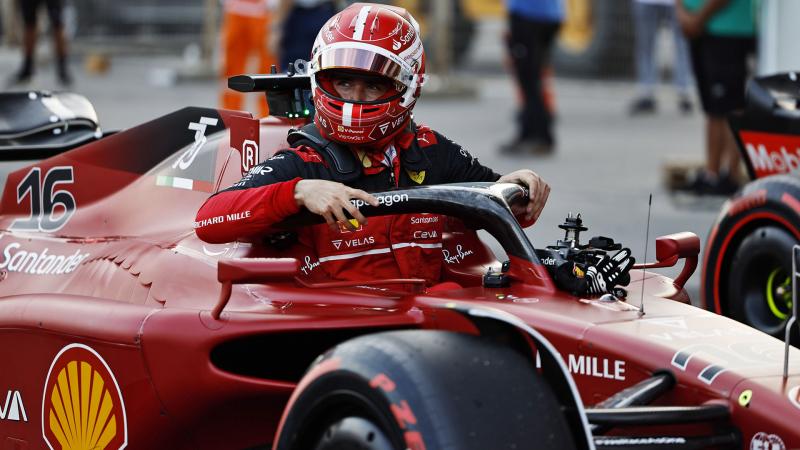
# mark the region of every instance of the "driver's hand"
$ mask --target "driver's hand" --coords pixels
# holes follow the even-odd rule
[[[373,206],[379,206],[378,199],[363,190],[351,188],[341,183],[323,180],[302,179],[295,185],[294,196],[298,206],[304,207],[313,213],[323,216],[326,222],[333,228],[338,221],[352,230],[356,228],[346,215],[345,211],[360,224],[366,224],[367,220],[355,206],[351,203],[350,199],[359,199]]]
[[[499,177],[498,182],[515,183],[527,187],[529,191],[529,202],[525,212],[524,221],[526,226],[530,226],[538,219],[550,193],[550,187],[541,177],[531,170],[527,169],[521,169]]]
[[[613,257],[603,256],[598,256],[597,260],[594,265],[589,266],[586,271],[585,276],[587,283],[587,293],[594,295],[603,294],[611,291],[612,288],[619,284],[622,277],[629,272],[633,265],[635,260],[631,255],[630,249],[624,248],[616,253]]]

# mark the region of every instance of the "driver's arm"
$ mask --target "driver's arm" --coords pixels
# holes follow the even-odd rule
[[[523,216],[517,216],[517,219],[523,228],[533,225],[538,219],[545,205],[550,192],[550,186],[537,174],[529,169],[521,169],[502,176],[496,181],[518,184],[527,187],[529,191],[529,202],[527,207]]]
[[[199,208],[194,224],[195,231],[199,238],[208,243],[224,243],[265,232],[273,224],[299,211],[299,207],[294,198],[294,188],[305,174],[300,160],[291,151],[279,152],[271,158],[252,168],[241,180],[230,187],[214,194]]]
[[[198,211],[194,225],[196,234],[205,242],[222,243],[269,232],[272,225],[296,213],[303,207],[323,217],[331,227],[338,221],[349,227],[355,227],[348,219],[352,217],[361,223],[368,223],[366,219],[349,200],[358,198],[376,207],[378,201],[375,197],[361,190],[348,187],[340,183],[317,178],[320,174],[318,165],[324,164],[322,159],[309,157],[310,148],[301,148],[280,152],[252,169],[238,182],[229,188],[212,195]]]

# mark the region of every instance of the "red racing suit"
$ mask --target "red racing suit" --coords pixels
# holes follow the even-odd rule
[[[198,211],[194,226],[198,236],[208,243],[221,243],[270,233],[270,226],[299,211],[294,196],[294,188],[299,179],[320,179],[334,181],[369,192],[384,191],[394,188],[447,183],[496,181],[501,175],[482,165],[460,146],[427,127],[421,126],[394,141],[400,149],[393,158],[384,158],[388,165],[377,168],[374,162],[345,147],[322,140],[311,123],[302,129],[299,138],[289,140],[295,147],[278,152],[249,171],[238,183],[211,196]],[[320,267],[332,278],[343,280],[360,280],[394,278],[424,278],[430,283],[438,282],[441,270],[443,218],[437,215],[421,213],[371,217],[367,224],[360,224],[354,232],[341,225],[339,230],[333,231],[325,223],[298,230],[298,240],[314,249],[318,260],[306,265],[308,269]],[[404,201],[401,195],[378,197],[382,203]]]

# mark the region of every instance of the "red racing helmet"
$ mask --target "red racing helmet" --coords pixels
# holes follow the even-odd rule
[[[356,146],[362,145],[383,146],[407,125],[425,79],[425,56],[417,22],[405,9],[384,5],[364,3],[355,3],[329,19],[319,32],[314,44],[309,69],[313,96],[316,112],[314,120],[322,135],[329,140]],[[338,70],[370,76],[379,76],[392,80],[394,89],[389,89],[380,99],[369,101],[346,100],[338,96],[330,81],[330,72]]]

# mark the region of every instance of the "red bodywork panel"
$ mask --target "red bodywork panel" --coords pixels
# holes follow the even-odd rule
[[[480,282],[487,267],[500,265],[472,231],[452,230],[444,236],[446,289],[419,292],[363,286],[315,288],[320,272],[307,249],[296,246],[279,251],[255,241],[212,245],[199,241],[191,228],[195,213],[210,192],[239,180],[243,165],[238,151],[231,148],[227,126],[242,113],[189,108],[14,172],[8,177],[0,208],[0,424],[3,448],[58,448],[57,440],[81,437],[98,445],[133,448],[244,448],[270,444],[285,405],[308,364],[328,348],[350,337],[386,329],[423,328],[472,332],[469,326],[440,312],[450,302],[502,309],[524,320],[551,340],[571,370],[585,404],[592,405],[664,368],[672,370],[679,385],[661,401],[674,405],[695,405],[717,400],[729,405],[746,444],[758,432],[778,435],[789,448],[800,446],[798,387],[800,383],[800,352],[792,348],[789,379],[779,378],[784,344],[736,322],[684,304],[685,291],[677,291],[672,280],[650,272],[632,271],[629,302],[582,299],[558,291],[542,266],[512,261],[515,281],[507,288],[484,288]],[[235,284],[218,320],[211,315],[220,298],[217,263],[220,259],[250,257],[297,258],[300,282],[279,275],[265,284]],[[261,158],[282,147],[290,122],[269,117],[260,123]],[[228,271],[225,279],[248,281],[247,273]],[[738,399],[744,390],[752,391],[750,403],[741,406]],[[641,317],[638,308],[642,291],[647,314]],[[290,263],[276,272],[294,270]]]

